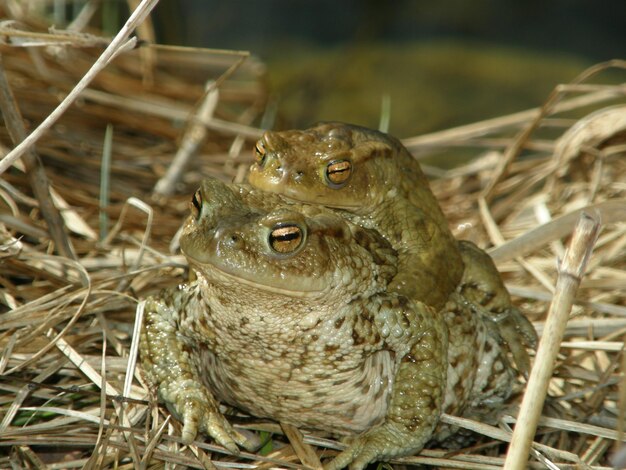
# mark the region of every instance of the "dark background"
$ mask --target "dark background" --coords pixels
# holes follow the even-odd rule
[[[585,0],[454,0],[434,1],[396,0],[391,2],[368,0],[328,0],[306,1],[284,0],[199,0],[162,0],[157,9],[163,39],[170,42],[225,48],[249,49],[262,55],[272,55],[278,53],[272,48],[282,41],[309,41],[318,45],[329,46],[361,41],[406,41],[451,38],[578,55],[597,62],[624,55],[626,35],[626,2],[619,0],[604,0],[600,2]]]
[[[568,82],[590,65],[610,59],[626,57],[626,0],[608,0],[597,2],[578,0],[453,0],[435,1],[400,0],[390,1],[325,0],[309,1],[279,0],[256,1],[252,0],[162,0],[154,14],[160,41],[164,43],[249,50],[268,65],[268,78],[278,112],[274,127],[304,127],[318,120],[345,120],[372,127],[378,127],[383,99],[390,102],[390,131],[402,138],[539,106],[557,84]],[[616,78],[623,82],[624,73]]]

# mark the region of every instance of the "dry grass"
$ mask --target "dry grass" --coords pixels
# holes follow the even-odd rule
[[[232,467],[315,467],[341,445],[318,436],[232,412],[234,423],[270,442],[259,452],[232,457],[217,446],[200,442],[185,448],[178,441],[180,427],[163,407],[157,408],[133,362],[136,352],[131,348],[137,300],[183,279],[185,261],[169,252],[169,243],[187,211],[187,199],[205,174],[243,181],[251,159],[250,145],[260,132],[250,125],[262,117],[266,97],[262,66],[238,53],[186,49],[166,50],[139,48],[116,57],[29,151],[35,158],[25,167],[18,161],[0,178],[0,468],[144,468],[167,463],[195,468]],[[531,453],[531,468],[595,468],[610,468],[611,455],[620,448],[624,398],[622,358],[626,321],[626,86],[594,85],[594,74],[608,68],[625,68],[621,61],[599,66],[573,84],[558,87],[542,108],[405,141],[417,156],[461,146],[484,149],[480,158],[447,172],[431,169],[433,186],[457,234],[490,249],[516,301],[542,331],[551,300],[564,298],[562,289],[555,291],[558,265],[582,208],[601,220],[603,226],[576,296],[566,295],[573,307],[547,388],[546,402]],[[2,67],[29,133],[44,120],[79,81],[109,43],[95,36],[62,32],[48,33],[29,16],[27,27],[2,24]],[[514,418],[506,415],[498,428],[452,417],[444,418],[485,435],[478,445],[452,454],[434,448],[400,462],[449,468],[492,469],[503,466]],[[53,189],[52,197],[60,212],[67,242],[52,242],[44,206],[35,192],[32,173],[40,160]],[[5,127],[0,132],[4,154],[15,145]],[[110,171],[101,173],[105,154],[110,156]],[[561,342],[559,336],[542,339],[547,345]],[[66,243],[71,251],[60,257],[60,243]],[[11,103],[5,99],[1,104],[5,118]],[[101,200],[101,180],[110,189]],[[512,412],[522,399],[517,395],[511,402]],[[170,169],[175,154],[180,168]],[[28,39],[31,47],[17,47]]]

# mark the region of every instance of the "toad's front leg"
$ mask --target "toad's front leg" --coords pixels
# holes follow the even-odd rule
[[[246,439],[234,430],[219,410],[217,401],[201,381],[197,371],[189,357],[188,349],[179,333],[179,321],[182,310],[186,309],[185,290],[167,290],[159,298],[149,298],[145,301],[143,326],[140,339],[140,352],[142,365],[149,381],[156,389],[160,400],[164,402],[172,413],[183,422],[182,439],[184,443],[191,443],[200,431],[209,435],[234,454],[239,452],[237,444],[247,447]]]
[[[353,470],[360,470],[374,460],[386,460],[419,452],[430,438],[440,418],[446,383],[447,365],[447,331],[442,319],[435,310],[423,304],[410,302],[403,306],[394,306],[381,312],[383,321],[379,328],[387,343],[398,355],[399,361],[398,370],[394,379],[392,393],[385,421],[380,425],[358,436],[350,446],[325,466],[325,470],[336,470],[348,466]]]

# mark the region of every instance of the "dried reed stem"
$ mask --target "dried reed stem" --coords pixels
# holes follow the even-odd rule
[[[179,181],[189,161],[196,153],[198,149],[205,139],[207,134],[207,127],[213,118],[219,99],[219,86],[238,69],[249,55],[243,55],[216,81],[209,81],[205,87],[205,95],[196,115],[193,116],[185,133],[178,151],[166,173],[156,184],[154,189],[154,193],[164,196],[170,195],[174,193],[176,183]]]
[[[443,146],[447,147],[456,142],[461,142],[525,123],[530,119],[535,119],[540,113],[540,108],[533,108],[527,110],[456,127],[414,137],[407,138],[402,140],[403,144],[411,151]],[[604,90],[565,100],[554,106],[553,112],[558,113],[578,109],[611,100],[617,96],[617,91],[613,90]]]
[[[155,185],[154,192],[164,196],[168,196],[174,193],[176,185],[179,181],[191,158],[194,156],[206,137],[207,129],[203,123],[211,119],[217,106],[219,99],[219,90],[215,87],[212,81],[207,84],[207,93],[198,111],[196,118],[190,124],[182,139],[181,144],[172,162],[164,176]]]
[[[622,199],[606,201],[582,208],[568,213],[536,228],[508,242],[489,251],[490,255],[494,260],[497,263],[521,256],[525,255],[553,241],[561,238],[570,233],[575,224],[580,218],[583,213],[593,211],[599,214],[604,224],[613,223],[626,220],[626,200]]]
[[[156,5],[159,0],[143,0],[133,12],[125,24],[89,70],[60,104],[46,118],[38,127],[0,161],[0,174],[4,173],[15,161],[22,156],[27,149],[31,148],[37,141],[61,116],[102,69],[106,67],[118,54],[133,48],[137,42],[134,38],[125,42],[133,31],[147,16]]]
[[[505,470],[522,470],[526,468],[532,441],[540,418],[548,387],[574,298],[599,232],[599,221],[586,213],[582,213],[559,269],[555,296],[551,304],[544,330],[529,379],[504,465]]]
[[[572,85],[577,85],[602,71],[612,67],[626,68],[626,61],[614,60],[603,63],[597,64],[587,69],[577,76],[570,84],[557,86],[551,93],[533,120],[523,128],[508,147],[499,163],[497,168],[488,185],[483,189],[482,194],[484,198],[489,201],[493,198],[496,185],[507,175],[508,169],[532,134],[539,126],[545,117],[547,117],[553,110],[555,106]]]
[[[28,176],[31,188],[39,203],[39,207],[46,222],[57,252],[62,256],[77,260],[75,251],[67,235],[62,217],[52,201],[49,182],[40,159],[34,148],[30,147],[24,154],[23,162]],[[2,57],[0,55],[0,106],[4,120],[12,140],[15,145],[25,140],[26,132],[21,114],[12,92],[5,73]]]
[[[285,423],[281,423],[281,427],[301,462],[308,467],[317,470],[323,469],[320,459],[311,446],[305,443],[302,433],[294,426]]]

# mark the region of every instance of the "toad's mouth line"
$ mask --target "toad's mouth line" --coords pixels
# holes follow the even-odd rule
[[[305,204],[320,204],[336,209],[346,210],[350,212],[354,212],[362,207],[362,204],[356,203],[351,204],[347,203],[340,203],[339,201],[323,195],[319,195],[315,197],[303,197],[299,190],[291,188],[282,181],[274,183],[273,182],[262,179],[256,180],[254,186],[261,190],[282,195],[288,203]]]
[[[310,199],[300,198],[294,195],[292,195],[287,192],[283,195],[291,202],[306,204],[317,204],[321,203],[325,206],[335,209],[346,210],[350,212],[354,212],[357,209],[361,208],[361,205],[357,204],[342,204],[334,200],[327,200],[328,198],[323,197],[319,197],[314,199]]]
[[[210,262],[190,261],[188,263],[203,267],[202,271],[207,274],[208,280],[214,280],[218,282],[225,282],[229,284],[242,284],[260,290],[267,292],[274,293],[291,297],[304,298],[315,298],[324,296],[329,291],[328,287],[317,289],[312,289],[310,283],[308,288],[298,290],[279,287],[263,283],[257,282],[239,275],[235,275]]]

